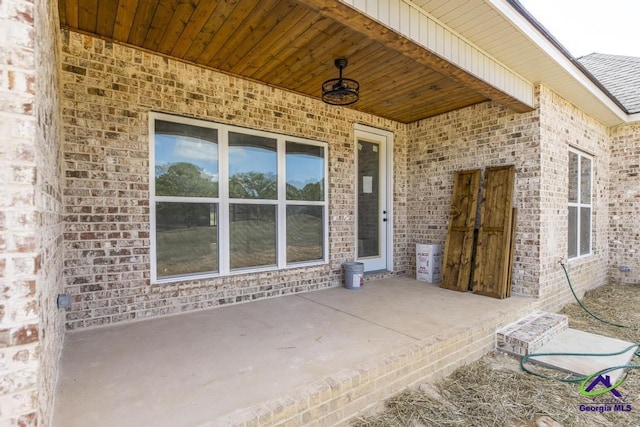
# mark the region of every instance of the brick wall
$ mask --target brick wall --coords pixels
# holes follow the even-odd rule
[[[614,283],[629,284],[640,284],[640,137],[640,123],[616,127],[612,129],[610,166],[611,170],[610,187],[609,223],[610,227],[609,266],[609,276]],[[629,266],[632,270],[626,273],[619,270],[619,266]]]
[[[36,45],[36,110],[37,128],[36,151],[36,177],[35,200],[37,212],[36,218],[38,230],[36,241],[40,266],[36,280],[39,310],[39,335],[40,343],[39,352],[40,368],[38,380],[40,425],[48,425],[51,418],[59,360],[64,336],[64,320],[63,311],[57,308],[57,295],[63,292],[63,220],[61,178],[62,172],[61,139],[60,76],[60,58],[58,6],[58,0],[37,0],[36,5],[35,23],[37,32]]]
[[[353,123],[363,123],[395,132],[394,204],[395,274],[414,274],[416,242],[444,243],[455,170],[510,164],[516,165],[516,189],[513,205],[519,209],[512,291],[516,294],[536,296],[567,291],[558,260],[567,256],[567,151],[569,146],[594,154],[594,256],[568,262],[582,290],[603,284],[606,279],[609,162],[607,129],[543,86],[536,88],[539,109],[521,115],[490,102],[405,125],[342,108],[336,109],[312,99],[65,30],[62,37],[62,99],[64,126],[65,289],[73,295],[73,308],[67,314],[67,329],[94,326],[340,285],[341,263],[354,257],[354,179]],[[148,112],[154,110],[326,141],[329,145],[330,224],[330,263],[326,266],[251,274],[154,286],[149,280]]]
[[[539,228],[541,199],[539,191],[540,179],[540,156],[538,136],[539,128],[537,110],[524,114],[516,114],[494,103],[487,102],[424,120],[408,125],[409,152],[413,153],[408,165],[410,179],[407,203],[411,213],[408,219],[409,226],[414,230],[408,241],[412,248],[410,264],[415,269],[415,243],[438,243],[444,245],[447,231],[455,171],[513,164],[516,168],[516,190],[514,194],[514,206],[519,209],[516,236],[516,246],[512,293],[527,295],[538,295]]]
[[[62,239],[61,194],[59,187],[59,127],[57,23],[57,2],[11,0],[0,2],[0,170],[3,184],[0,189],[0,342],[0,425],[48,425],[63,333],[61,318],[55,305],[55,297],[61,288],[62,256]]]
[[[558,260],[567,260],[568,210],[568,151],[571,146],[593,156],[592,219],[592,255],[570,260],[566,263],[572,282],[580,294],[591,288],[605,284],[607,280],[608,236],[608,221],[609,149],[609,140],[607,128],[544,86],[539,86],[541,167],[541,182],[540,193],[542,200],[541,207],[540,246],[540,276],[541,296],[548,296],[555,301],[554,308],[560,308],[561,304],[571,301],[571,294]]]
[[[394,131],[395,143],[394,197],[395,209],[394,230],[396,234],[395,274],[406,272],[406,208],[404,201],[407,189],[405,131],[400,124],[347,109],[328,106],[316,100],[76,33],[62,31],[62,103],[64,127],[65,285],[74,303],[66,318],[67,328],[72,329],[167,314],[341,285],[341,263],[354,257],[354,122]],[[172,113],[323,141],[329,144],[329,264],[317,267],[239,275],[223,278],[158,285],[150,284],[148,170],[149,166],[148,115],[149,110]]]
[[[570,146],[594,155],[593,232],[593,255],[567,263],[572,278],[580,292],[605,284],[608,252],[608,222],[609,138],[605,127],[544,86],[537,86],[538,109],[528,114],[514,114],[494,103],[484,103],[408,125],[409,150],[414,154],[408,163],[410,181],[407,201],[411,214],[408,219],[409,227],[415,230],[409,241],[409,245],[420,242],[445,243],[455,170],[470,169],[509,164],[516,165],[516,186],[513,203],[518,211],[512,293],[531,296],[563,295],[555,300],[554,308],[559,308],[558,301],[569,302],[571,296],[558,260],[567,258],[568,150]],[[409,266],[416,265],[411,258]]]

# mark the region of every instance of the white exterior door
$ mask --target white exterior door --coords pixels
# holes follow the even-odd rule
[[[357,261],[364,263],[365,271],[392,270],[392,199],[390,195],[391,183],[389,178],[392,170],[391,148],[392,144],[392,133],[362,126],[356,126],[355,137],[356,159],[356,257]]]

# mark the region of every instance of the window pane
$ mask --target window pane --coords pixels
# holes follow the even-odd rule
[[[156,206],[156,249],[157,273],[158,277],[218,271],[218,231],[217,204],[185,203],[174,203],[158,202]]]
[[[580,171],[581,177],[580,194],[580,202],[584,204],[591,204],[591,159],[584,157],[580,157]]]
[[[319,260],[323,259],[324,251],[323,242],[324,238],[323,227],[323,206],[287,206],[286,217],[287,255],[287,262],[291,263],[305,261]]]
[[[324,200],[324,151],[323,147],[291,142],[286,142],[286,178],[287,200],[296,200],[319,201]]]
[[[230,198],[251,199],[277,199],[277,140],[268,138],[231,132],[229,132],[229,194]]]
[[[580,207],[580,255],[590,254],[591,228],[591,208],[587,207]]]
[[[358,209],[358,224],[357,228],[358,250],[357,254],[359,258],[377,256],[381,254],[381,232],[379,218],[380,220],[380,198],[384,196],[379,193],[380,171],[380,154],[378,145],[367,141],[358,140],[358,150],[357,155],[358,169],[357,173],[358,189],[357,203]]]
[[[218,139],[217,130],[189,125],[156,120],[154,141],[155,155],[155,179],[156,195],[165,196],[218,197]]]
[[[578,239],[577,230],[577,207],[569,207],[568,226],[568,258],[577,257],[577,237]]]
[[[578,154],[569,151],[568,183],[568,201],[571,203],[578,203]]]
[[[230,269],[236,269],[276,264],[276,206],[271,205],[230,204]]]

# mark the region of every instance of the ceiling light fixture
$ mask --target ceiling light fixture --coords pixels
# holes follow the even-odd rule
[[[344,106],[356,103],[359,99],[359,83],[355,80],[342,77],[342,70],[347,67],[348,61],[344,58],[339,58],[334,61],[335,66],[339,69],[339,78],[335,79],[329,79],[322,84],[322,100],[327,104]]]

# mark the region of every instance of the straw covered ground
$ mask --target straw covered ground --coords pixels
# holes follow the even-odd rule
[[[640,426],[640,369],[629,369],[627,379],[617,390],[622,393],[624,407],[631,411],[581,411],[581,405],[592,403],[594,398],[581,395],[579,391],[579,383],[568,383],[541,378],[522,372],[518,359],[501,352],[493,352],[477,361],[460,368],[449,376],[434,384],[425,383],[416,388],[410,389],[386,401],[384,410],[378,414],[356,418],[351,425],[359,427],[406,426],[416,427],[425,426],[508,426],[512,427],[603,426]],[[587,308],[598,316],[608,321],[640,328],[640,314],[637,309],[640,298],[640,286],[607,285],[587,293],[582,301]],[[640,342],[640,330],[622,328],[604,324],[592,318],[575,303],[566,306],[561,312],[569,316],[570,327],[633,342]],[[533,370],[553,377],[564,376],[561,372],[540,367],[536,365],[527,365]],[[631,364],[640,365],[640,357],[636,356],[632,359]],[[598,408],[605,405],[587,405]]]

